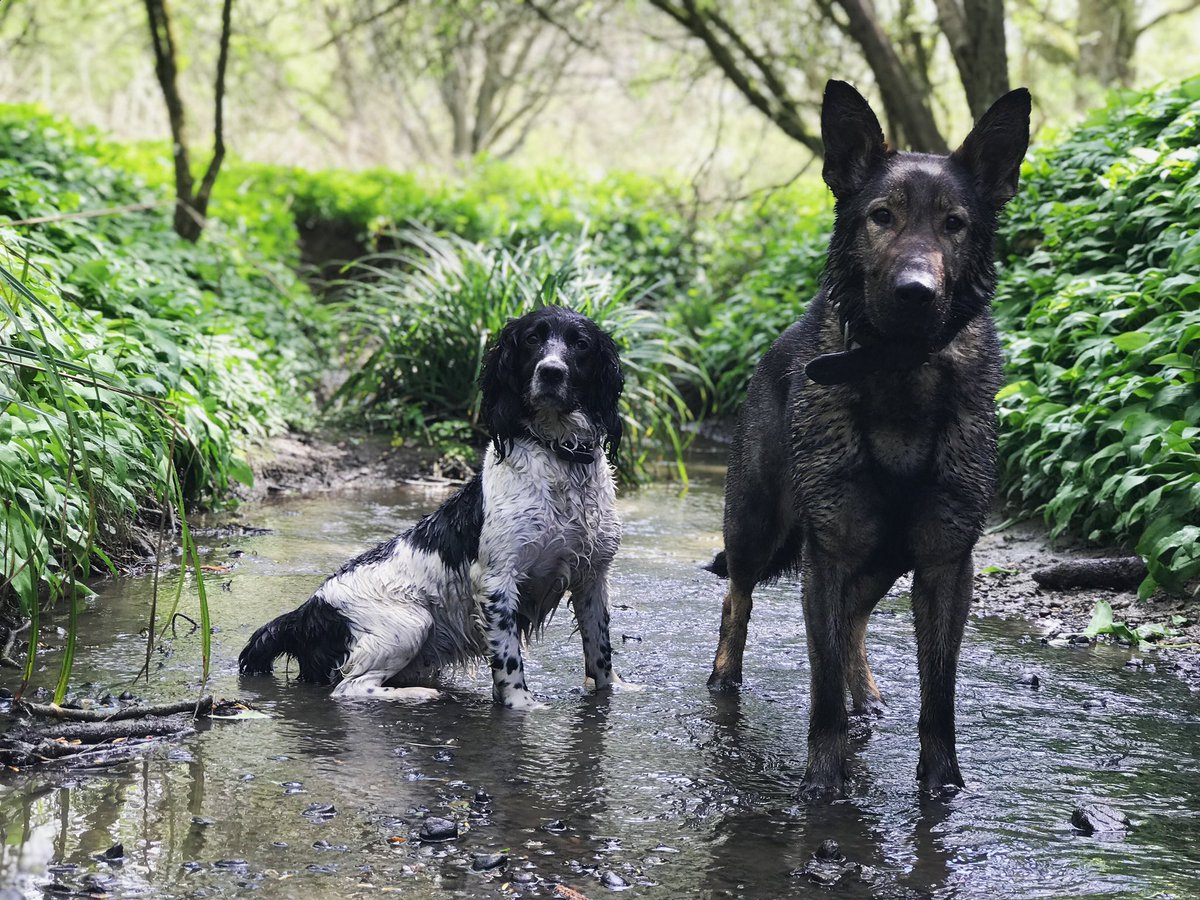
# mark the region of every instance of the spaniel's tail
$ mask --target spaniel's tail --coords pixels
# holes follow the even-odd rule
[[[350,621],[318,593],[296,609],[278,617],[257,630],[239,655],[239,671],[245,675],[270,675],[275,659],[285,655],[296,659],[299,664],[301,680],[327,684],[337,680],[337,670],[348,654],[351,641]]]

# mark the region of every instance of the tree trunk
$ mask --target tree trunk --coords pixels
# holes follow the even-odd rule
[[[1093,81],[1104,87],[1119,85],[1128,86],[1132,78],[1131,62],[1138,34],[1136,23],[1136,10],[1134,0],[1079,0],[1077,35],[1079,54],[1077,73],[1081,78]]]
[[[861,48],[882,96],[886,116],[892,127],[901,133],[891,137],[894,144],[906,144],[912,149],[925,152],[946,153],[949,149],[937,126],[928,102],[928,95],[905,66],[878,20],[871,0],[836,0],[848,18],[847,33]]]
[[[174,228],[181,237],[195,243],[202,231],[208,202],[225,154],[223,134],[223,104],[231,25],[232,0],[224,0],[222,8],[222,26],[215,86],[214,149],[213,156],[197,190],[192,173],[186,135],[186,116],[184,104],[178,86],[177,52],[170,15],[165,0],[145,0],[155,62],[155,73],[164,96],[172,138],[176,196]]]
[[[1004,11],[1003,0],[936,0],[940,27],[950,46],[973,119],[979,120],[994,101],[1009,90]]]

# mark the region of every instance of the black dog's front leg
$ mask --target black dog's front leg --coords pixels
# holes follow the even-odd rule
[[[921,686],[921,708],[919,720],[920,753],[917,776],[923,788],[936,793],[949,786],[964,786],[956,753],[955,730],[955,691],[958,657],[971,599],[973,566],[970,551],[950,563],[931,566],[918,566],[914,574],[912,600]]]
[[[849,574],[837,558],[814,547],[805,546],[803,596],[810,668],[811,704],[807,764],[802,792],[810,798],[835,797],[843,795],[846,776],[848,717],[845,696],[848,676],[852,674],[852,655],[855,638],[855,620],[871,609],[886,590],[890,580],[881,574]]]

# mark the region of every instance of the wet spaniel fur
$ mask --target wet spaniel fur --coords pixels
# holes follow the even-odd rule
[[[436,697],[439,692],[423,685],[440,670],[484,659],[490,661],[495,701],[522,709],[536,704],[526,682],[520,642],[539,631],[568,592],[582,639],[586,680],[599,690],[614,684],[609,633],[608,571],[620,540],[613,476],[606,453],[615,454],[623,431],[617,405],[623,382],[615,343],[586,316],[548,306],[509,322],[483,364],[481,416],[493,438],[477,477],[407,531],[351,560],[323,583],[306,603],[259,628],[242,652],[238,663],[243,674],[267,674],[278,655],[297,659],[300,680],[334,684],[338,697],[421,700]]]

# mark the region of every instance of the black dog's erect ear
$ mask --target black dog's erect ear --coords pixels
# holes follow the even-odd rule
[[[838,200],[848,197],[865,183],[872,169],[886,157],[887,149],[879,121],[862,95],[846,82],[831,80],[826,84],[821,113],[821,129],[825,152],[823,178]]]
[[[623,434],[623,425],[619,409],[619,400],[624,384],[624,378],[620,367],[619,352],[614,340],[605,332],[597,327],[595,352],[597,357],[596,370],[590,382],[587,404],[591,416],[596,419],[605,432],[604,445],[610,456],[615,459]]]
[[[518,319],[510,319],[502,331],[496,344],[486,356],[481,377],[481,401],[480,418],[487,429],[500,459],[504,458],[511,449],[513,440],[518,436],[523,416],[523,404],[519,373],[520,359],[520,347]]]
[[[970,173],[982,195],[998,210],[1017,193],[1020,166],[1028,147],[1031,98],[1028,89],[1020,88],[1008,93],[996,101],[980,119],[962,144],[950,157]]]

